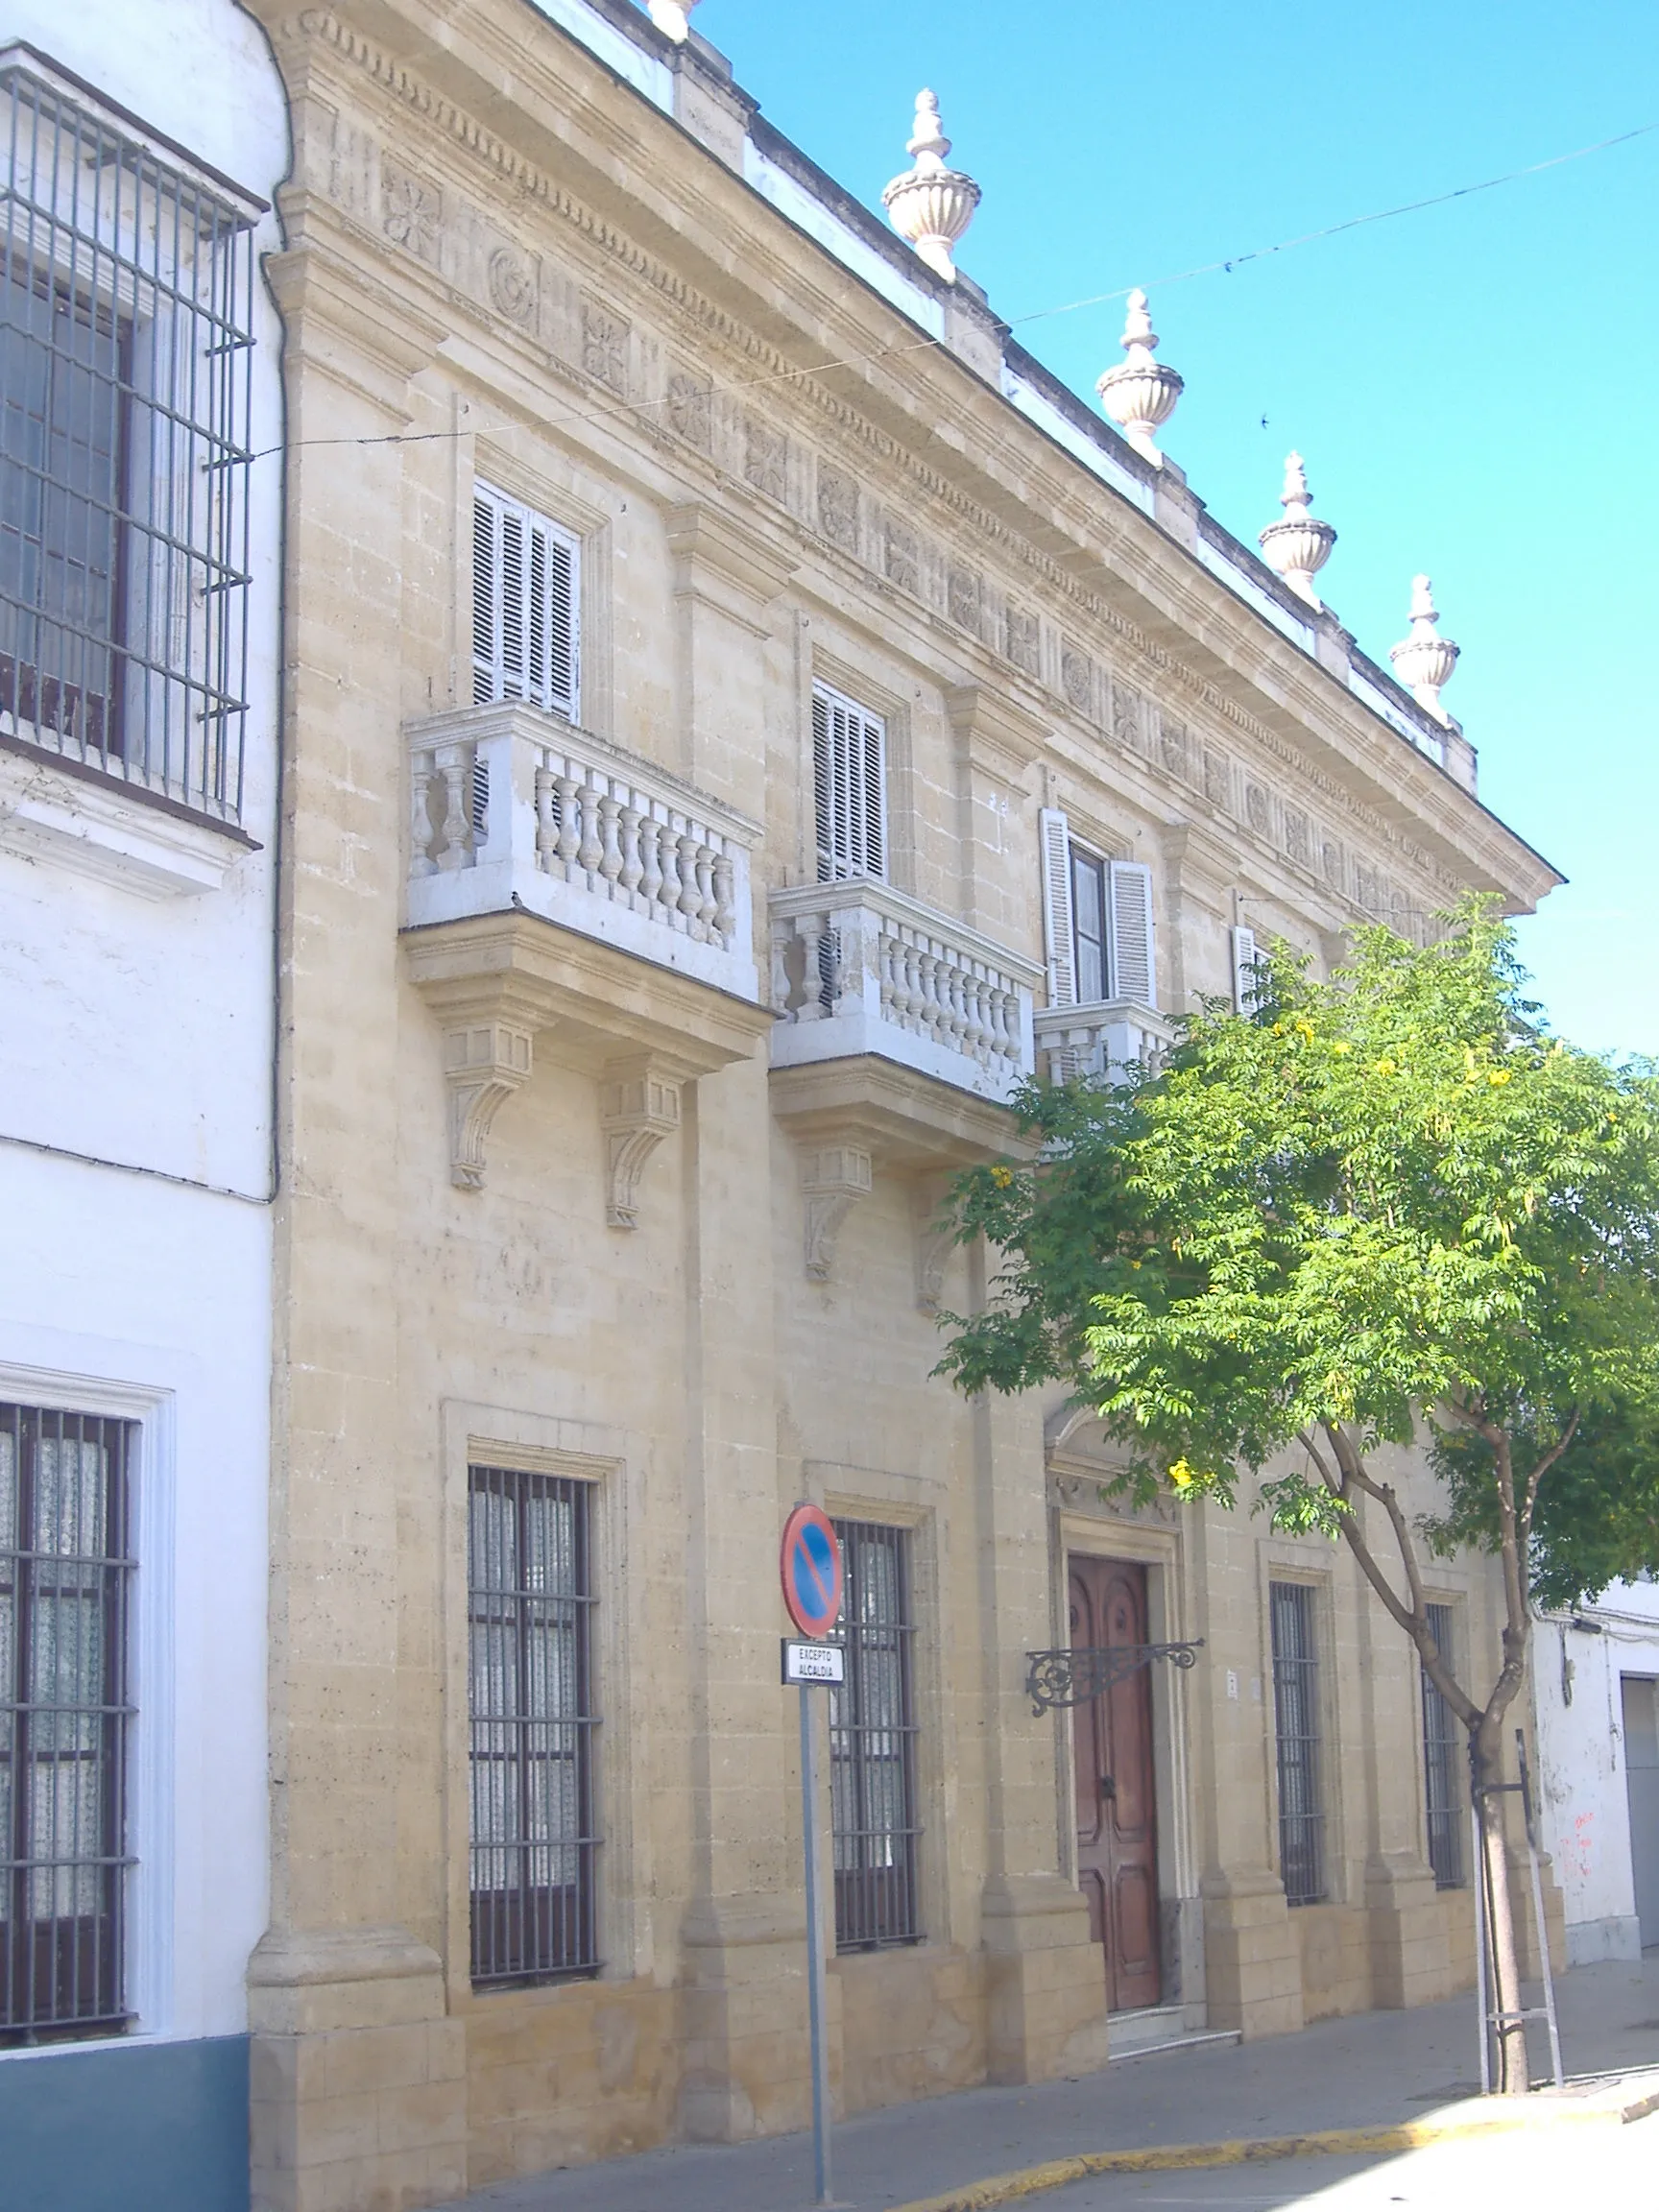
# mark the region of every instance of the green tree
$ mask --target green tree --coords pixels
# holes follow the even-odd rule
[[[1419,950],[1381,926],[1359,931],[1351,964],[1325,984],[1282,947],[1262,959],[1251,1014],[1207,1001],[1156,1076],[1027,1091],[1021,1108],[1037,1158],[972,1170],[954,1191],[959,1236],[985,1236],[1004,1261],[984,1311],[945,1319],[951,1335],[940,1367],[967,1391],[1066,1381],[1129,1449],[1120,1487],[1234,1503],[1245,1468],[1276,1527],[1342,1540],[1469,1735],[1494,1926],[1499,2008],[1518,2007],[1517,1958],[1500,1805],[1503,1721],[1524,1682],[1534,1598],[1562,1601],[1659,1560],[1659,1080],[1552,1040],[1527,1002],[1509,927],[1475,900],[1449,918],[1442,941]],[[1466,1542],[1488,1548],[1502,1563],[1502,1663],[1490,1683],[1461,1682],[1430,1632],[1424,1557]],[[1439,1478],[1439,1511],[1413,1520],[1387,1476],[1383,1447],[1425,1441]],[[1500,2038],[1500,2087],[1527,2087],[1525,2035],[1517,2026]]]

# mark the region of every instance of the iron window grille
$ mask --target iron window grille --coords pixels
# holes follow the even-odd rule
[[[830,1737],[836,1943],[841,1952],[895,1947],[922,1939],[917,1891],[914,1748],[917,1732],[912,1706],[909,1534],[905,1530],[868,1522],[835,1521],[845,1565],[844,1609],[831,1640],[845,1649],[845,1683],[830,1692]]]
[[[0,262],[0,735],[220,820],[236,822],[242,809],[248,678],[253,214],[174,161],[139,126],[113,122],[13,48],[0,60],[0,118],[6,168]]]
[[[129,1607],[134,1561],[128,1555],[129,1478],[134,1425],[86,1414],[5,1404],[0,1405],[0,2044],[42,2043],[120,2032],[128,2024],[124,1965],[127,1816]]]
[[[1425,1670],[1421,1671],[1428,1847],[1437,1889],[1449,1889],[1463,1887],[1463,1820],[1459,1776],[1462,1748],[1455,1717],[1443,1694]],[[1452,1605],[1431,1603],[1427,1608],[1430,1630],[1445,1661],[1451,1666],[1455,1622]]]
[[[481,482],[473,494],[473,698],[476,705],[523,700],[573,723],[579,720],[579,540],[548,519]]]
[[[596,1835],[591,1638],[592,1607],[589,1486],[581,1481],[496,1468],[472,1467],[469,1498],[471,1978],[477,1987],[589,1977],[597,1971],[595,1887]]]
[[[1270,1621],[1277,1754],[1280,1868],[1288,1905],[1301,1906],[1322,1902],[1326,1894],[1317,1651],[1315,1638],[1315,1592],[1310,1585],[1275,1582],[1270,1584]]]

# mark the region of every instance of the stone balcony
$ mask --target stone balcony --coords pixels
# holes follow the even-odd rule
[[[1048,1008],[1034,1016],[1034,1045],[1039,1070],[1049,1082],[1062,1082],[1087,1075],[1120,1082],[1138,1066],[1155,1073],[1175,1037],[1172,1022],[1151,1008],[1128,999]]]
[[[509,909],[520,909],[749,1000],[757,999],[750,887],[750,851],[758,834],[757,827],[637,757],[534,708],[506,704],[455,711],[410,727],[411,860],[406,912],[412,928]]]
[[[615,1229],[637,1226],[640,1171],[656,1147],[680,1127],[683,1084],[754,1053],[774,1017],[761,1001],[754,955],[750,856],[758,828],[649,762],[537,709],[510,704],[456,710],[408,727],[410,838],[404,939],[407,972],[439,1019],[450,1105],[451,1178],[461,1190],[483,1186],[487,1139],[500,1106],[531,1078],[536,1037],[546,1034],[560,1062],[595,1076],[610,1175],[605,1216]]]
[[[1033,1069],[1033,991],[1042,972],[1035,965],[880,881],[856,879],[777,891],[770,899],[773,1009],[780,1019],[771,1038],[774,1070],[872,1054],[976,1096],[1002,1105]]]
[[[936,1228],[943,1180],[955,1167],[1020,1148],[1010,1099],[1033,1069],[1033,995],[1042,974],[1039,966],[881,881],[857,879],[781,889],[770,897],[772,980],[771,1082],[774,1111],[801,1145],[808,1276],[823,1281],[831,1271],[835,1233],[849,1207],[871,1191],[876,1168],[910,1178],[916,1218],[918,1301],[934,1303],[949,1240]]]

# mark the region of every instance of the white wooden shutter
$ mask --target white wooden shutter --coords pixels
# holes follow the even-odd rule
[[[1233,978],[1233,1001],[1236,1010],[1243,1015],[1253,1012],[1259,1001],[1259,984],[1255,970],[1257,951],[1253,929],[1244,926],[1235,926],[1230,931]]]
[[[520,699],[575,721],[579,718],[579,542],[555,523],[480,483],[473,490],[473,693],[476,704]]]
[[[1112,998],[1129,1000],[1156,1009],[1156,992],[1151,870],[1145,864],[1115,860],[1111,864]]]
[[[1061,809],[1045,808],[1040,811],[1040,847],[1042,870],[1045,946],[1048,974],[1048,999],[1051,1007],[1076,1004],[1076,963],[1071,889],[1070,835],[1068,817]]]
[[[813,686],[814,791],[818,880],[830,881],[861,876],[882,878],[886,873],[884,726],[880,719],[826,685]]]

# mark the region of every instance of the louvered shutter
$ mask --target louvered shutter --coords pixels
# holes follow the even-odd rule
[[[832,881],[858,876],[885,877],[884,727],[880,720],[826,686],[813,687],[814,790],[818,880]]]
[[[473,604],[474,701],[524,700],[573,721],[579,719],[579,552],[577,541],[549,520],[486,486],[477,485],[474,493]]]
[[[1253,929],[1244,926],[1235,926],[1230,931],[1233,978],[1233,1001],[1236,1010],[1243,1015],[1253,1012],[1259,1000],[1259,984],[1255,970],[1257,951]]]
[[[1042,866],[1045,946],[1048,975],[1048,999],[1051,1007],[1076,1003],[1076,972],[1070,874],[1069,824],[1065,812],[1046,807],[1040,812],[1040,847]]]
[[[1145,864],[1114,860],[1110,867],[1112,918],[1112,997],[1156,1008],[1156,998],[1151,871]]]

